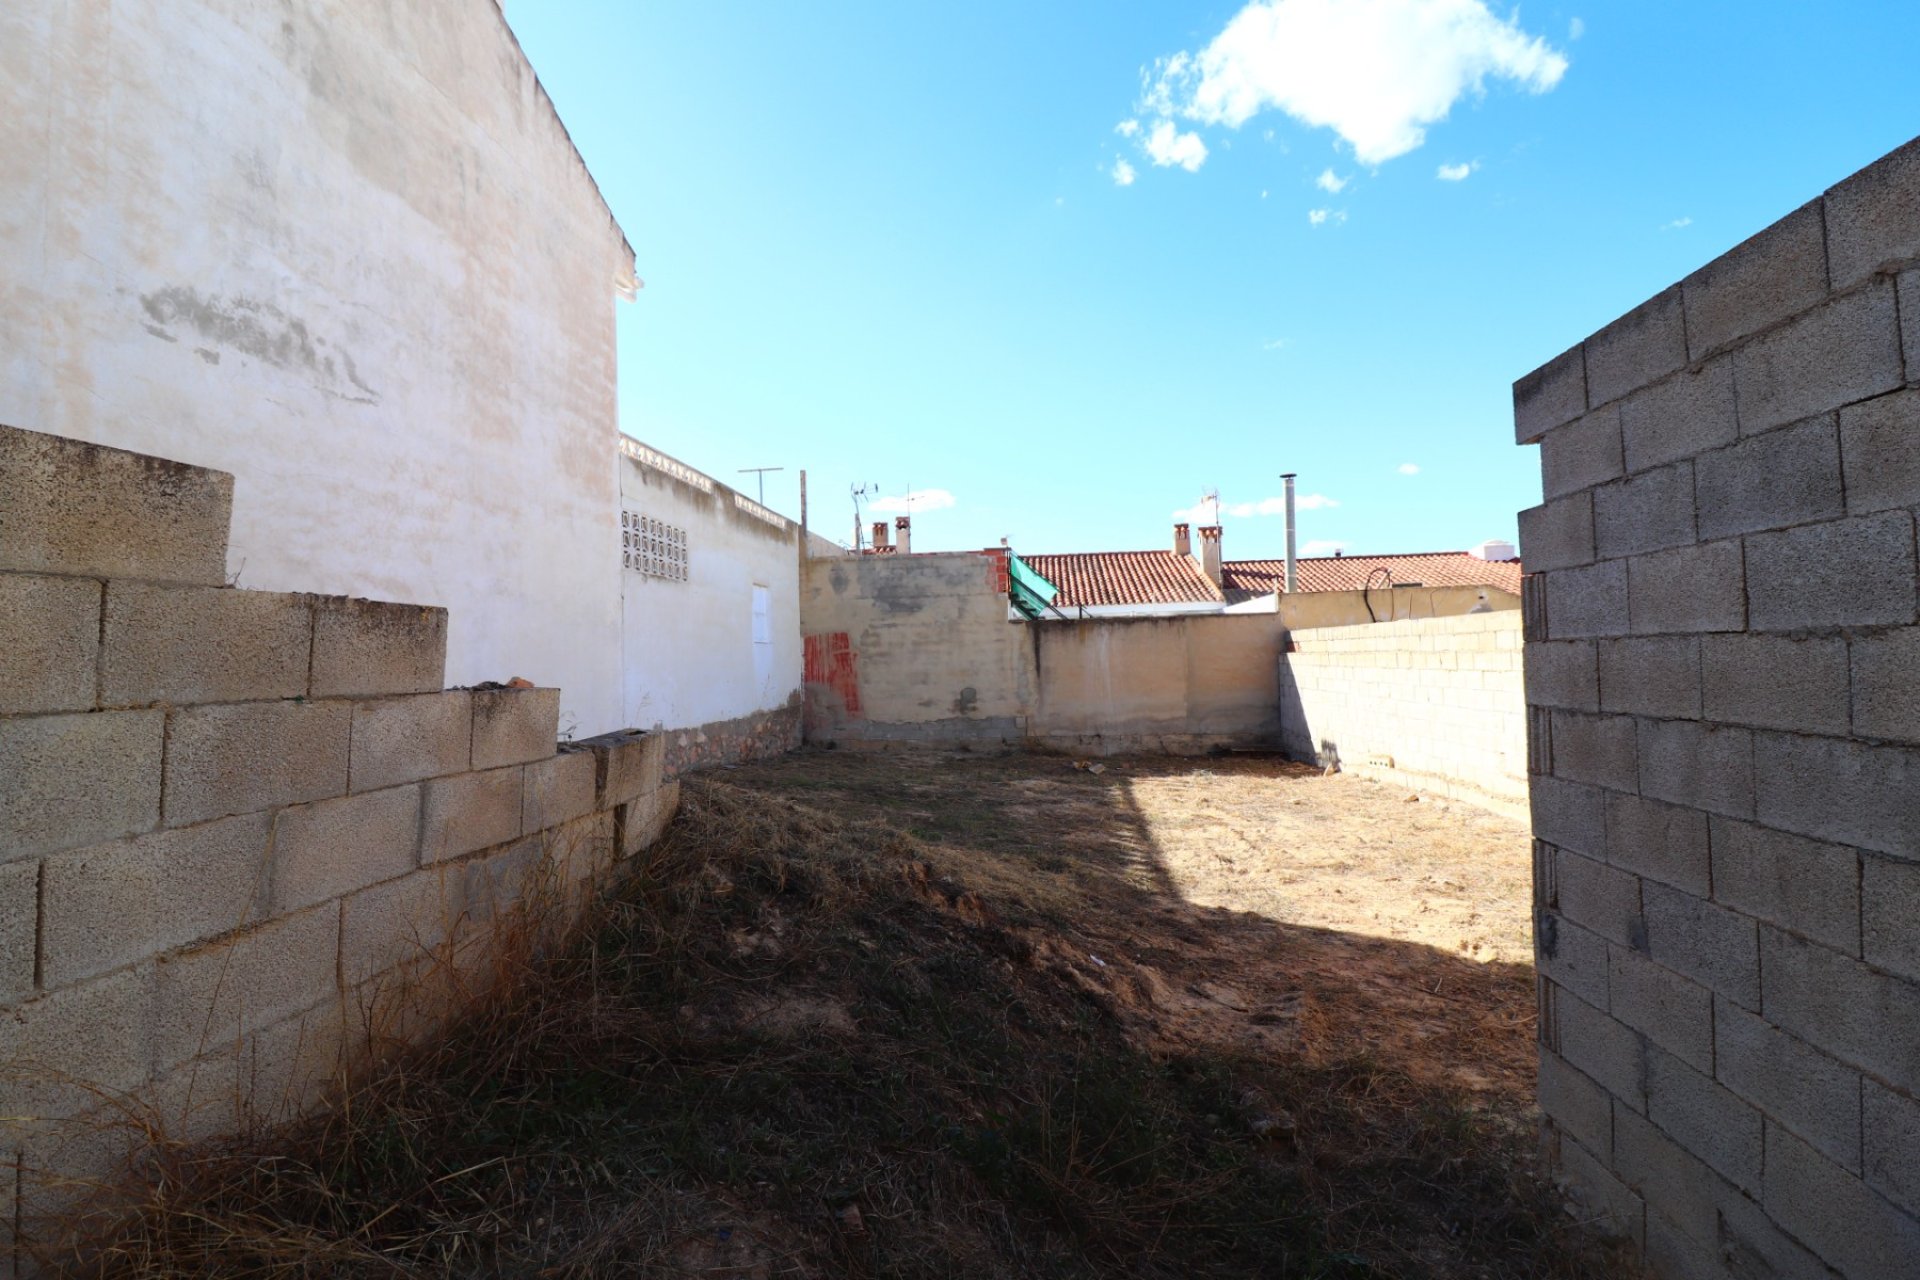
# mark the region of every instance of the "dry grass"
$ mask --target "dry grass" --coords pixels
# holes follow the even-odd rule
[[[1194,776],[1190,765],[1137,763],[1096,777],[1059,760],[809,754],[687,786],[682,815],[565,946],[514,949],[491,1001],[307,1120],[236,1145],[165,1148],[145,1167],[141,1215],[104,1256],[104,1272],[148,1276],[1004,1276],[1601,1277],[1614,1273],[1526,1169],[1527,1128],[1513,1076],[1530,1035],[1520,967],[1195,901],[1144,784]],[[1252,790],[1293,785],[1282,770]]]

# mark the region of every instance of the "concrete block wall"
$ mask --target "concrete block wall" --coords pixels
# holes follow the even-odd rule
[[[364,1064],[382,1039],[433,1023],[484,973],[491,928],[542,887],[572,891],[657,837],[678,803],[661,735],[628,733],[557,747],[558,690],[508,687],[444,689],[445,611],[310,595],[233,590],[223,584],[230,476],[3,426],[0,430],[0,833],[0,1274],[27,1263],[36,1219],[62,1208],[74,1186],[104,1175],[135,1137],[112,1118],[134,1103],[173,1134],[195,1138],[285,1116],[307,1105],[337,1072]]]
[[[1540,978],[1540,1096],[1548,1155],[1578,1199],[1636,1241],[1658,1277],[1912,1277],[1920,1267],[1920,623],[1915,524],[1920,478],[1920,141],[1868,167],[1515,384],[1517,438],[1540,446],[1546,502],[1521,516]]]
[[[1526,802],[1526,700],[1523,688],[1521,614],[1510,611],[1292,631],[1281,665],[1281,711],[1285,745],[1292,756],[1387,778],[1515,812]]]

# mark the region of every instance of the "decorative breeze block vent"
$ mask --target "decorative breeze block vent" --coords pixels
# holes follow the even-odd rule
[[[622,536],[623,566],[644,576],[674,581],[687,581],[688,575],[687,530],[638,513],[622,510]]]

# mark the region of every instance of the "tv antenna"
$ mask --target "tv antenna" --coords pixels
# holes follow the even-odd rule
[[[744,468],[739,469],[741,474],[752,473],[756,474],[758,482],[758,498],[760,505],[764,506],[764,473],[784,471],[784,467],[768,467]]]
[[[865,533],[861,508],[863,503],[867,501],[869,494],[878,489],[876,484],[854,484],[849,486],[854,509],[854,551],[863,550]]]

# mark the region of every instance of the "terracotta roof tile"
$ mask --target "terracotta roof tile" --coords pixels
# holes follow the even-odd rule
[[[1235,603],[1279,591],[1284,580],[1284,560],[1227,561],[1223,565],[1224,591],[1207,580],[1194,558],[1164,550],[1022,556],[1025,562],[1059,589],[1059,606],[1145,605],[1175,603]],[[1361,590],[1371,579],[1374,585],[1491,586],[1518,596],[1522,571],[1520,561],[1484,561],[1463,551],[1387,555],[1298,558],[1297,565],[1300,591]]]
[[[1207,579],[1192,556],[1177,556],[1170,551],[1108,552],[1052,555],[1022,555],[1022,559],[1036,572],[1056,586],[1060,593],[1055,603],[1062,606],[1176,603],[1220,603],[1224,598],[1220,590]]]

